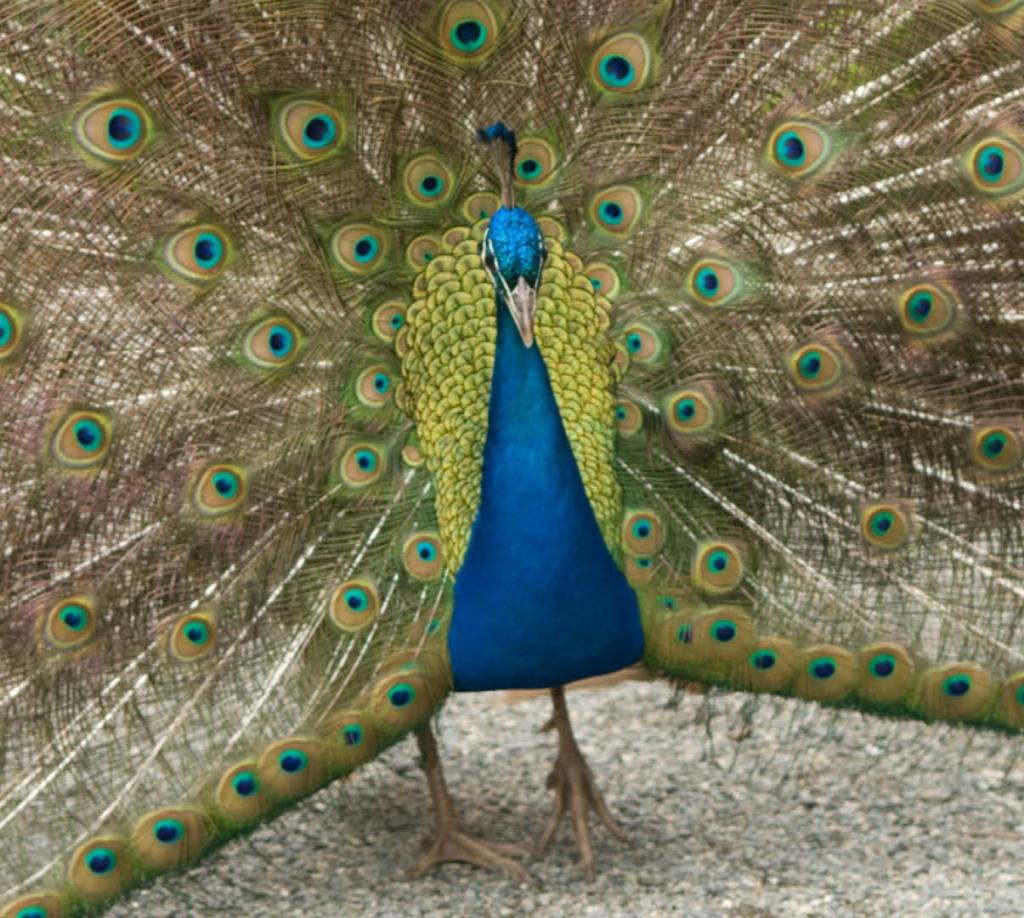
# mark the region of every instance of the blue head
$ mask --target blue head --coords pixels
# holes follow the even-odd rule
[[[544,256],[543,237],[535,220],[523,208],[500,207],[492,217],[481,244],[484,263],[494,285],[497,299],[509,309],[526,347],[532,346],[537,293]]]
[[[497,300],[510,310],[525,346],[532,346],[536,300],[544,258],[543,237],[535,219],[523,209],[514,205],[511,176],[516,150],[515,134],[499,122],[478,132],[479,140],[492,145],[499,163],[503,204],[491,218],[481,244],[481,255],[495,289]]]

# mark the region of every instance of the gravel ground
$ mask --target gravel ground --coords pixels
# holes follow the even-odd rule
[[[664,684],[628,683],[608,689],[573,692],[569,700],[577,736],[610,805],[635,844],[628,848],[595,827],[598,880],[588,885],[577,868],[571,831],[565,823],[547,860],[530,865],[533,887],[466,865],[447,865],[416,882],[403,877],[419,853],[429,821],[429,803],[412,739],[401,743],[346,784],[333,785],[268,826],[225,847],[186,875],[168,877],[122,901],[110,914],[121,916],[243,915],[248,916],[603,915],[771,916],[1024,915],[1024,741],[995,734],[880,720],[788,701],[760,700],[755,706],[739,695],[676,695]],[[456,696],[440,719],[440,742],[447,776],[468,827],[493,841],[519,842],[536,837],[549,813],[550,795],[543,786],[554,751],[554,736],[538,732],[550,709],[545,698],[509,705],[498,695]]]

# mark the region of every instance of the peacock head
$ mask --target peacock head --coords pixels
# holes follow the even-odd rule
[[[481,244],[484,265],[494,285],[499,305],[502,301],[510,311],[525,347],[531,347],[534,339],[534,321],[538,288],[545,251],[541,232],[534,218],[520,207],[500,207],[492,217]]]
[[[500,121],[478,132],[478,139],[491,146],[498,169],[502,193],[502,205],[491,217],[481,243],[480,252],[499,301],[508,308],[519,332],[524,345],[528,348],[533,345],[536,302],[545,253],[543,238],[536,220],[522,208],[515,206],[512,181],[512,171],[516,153],[515,134]]]

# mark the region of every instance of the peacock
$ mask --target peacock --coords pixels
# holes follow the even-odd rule
[[[468,832],[446,784],[432,721],[451,692],[550,690],[557,751],[548,782],[555,805],[534,850],[544,853],[564,818],[572,823],[583,873],[595,872],[589,819],[625,838],[572,732],[564,685],[637,665],[664,679],[1001,732],[1014,745],[1024,725],[1024,10],[1022,0],[558,0],[4,0],[0,47],[0,711],[0,917],[42,918],[94,911],[156,875],[180,869],[414,734],[436,819],[415,875],[455,859],[529,879],[516,850]]]

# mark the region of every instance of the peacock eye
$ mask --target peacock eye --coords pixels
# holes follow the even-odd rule
[[[176,622],[168,634],[167,643],[167,651],[173,660],[181,662],[190,662],[203,658],[216,647],[216,620],[210,612],[198,612],[185,615]]]
[[[95,634],[98,622],[96,605],[92,598],[83,594],[77,594],[61,600],[41,614],[41,636],[48,647],[53,650],[62,651],[76,650],[86,644]]]
[[[330,242],[330,251],[336,264],[347,272],[353,274],[366,274],[380,267],[389,252],[390,240],[384,231],[368,224],[357,223],[342,226],[335,231]]]
[[[75,139],[85,153],[106,163],[123,163],[135,158],[139,155],[152,138],[153,128],[151,119],[145,108],[131,99],[110,99],[84,107],[74,119],[73,128]]]
[[[298,353],[301,342],[299,329],[288,318],[279,315],[262,320],[247,331],[243,339],[242,351],[244,359],[254,367],[261,370],[273,370],[283,368],[292,362]]]
[[[425,207],[431,207],[447,202],[454,188],[454,181],[451,169],[436,155],[424,152],[413,157],[405,164],[403,171],[403,187],[407,198],[411,203]]]
[[[77,410],[68,414],[59,423],[51,441],[51,456],[63,468],[73,470],[83,470],[97,467],[103,462],[111,445],[112,424],[109,416],[97,410]]]
[[[743,298],[747,290],[739,266],[730,263],[722,257],[702,257],[689,269],[685,280],[684,293],[695,305],[702,306],[717,307],[735,304]]]
[[[629,185],[618,185],[606,189],[593,196],[588,206],[588,214],[592,223],[598,228],[615,236],[622,237],[628,236],[636,227],[641,217],[643,209],[643,201],[638,191]]]
[[[244,469],[239,466],[218,463],[208,466],[196,477],[192,492],[193,501],[198,512],[203,516],[209,518],[222,517],[239,510],[244,504],[247,494],[247,476]]]
[[[991,198],[1003,198],[1016,195],[1024,189],[1024,148],[1017,142],[1019,138],[1011,139],[996,132],[982,137],[967,150],[961,162],[961,168],[970,183],[979,193]]]
[[[552,177],[557,166],[557,155],[553,145],[539,138],[527,138],[520,141],[514,169],[516,182],[521,185],[536,186],[547,184]]]
[[[899,315],[904,331],[916,338],[922,339],[935,338],[953,330],[957,318],[959,305],[951,289],[940,283],[922,282],[913,285],[900,292],[898,300]]]
[[[314,99],[293,98],[281,106],[274,120],[274,128],[277,141],[291,156],[300,161],[308,161],[322,158],[341,148],[345,138],[345,125],[339,111]]]
[[[459,64],[468,65],[481,61],[494,50],[499,28],[498,17],[490,5],[482,0],[455,0],[447,5],[440,18],[440,39],[442,47]]]
[[[832,158],[834,146],[831,136],[823,126],[807,121],[790,120],[780,123],[771,134],[768,145],[768,159],[774,168],[789,178],[802,179],[818,171],[828,164]]]
[[[429,532],[415,533],[405,541],[402,551],[402,561],[407,572],[416,579],[426,581],[433,580],[440,576],[443,569],[443,549],[439,538],[435,533]]]
[[[164,244],[163,253],[165,263],[171,272],[184,281],[203,284],[212,282],[222,274],[231,258],[233,250],[231,240],[224,230],[214,224],[196,224],[182,229],[172,235]]]
[[[361,630],[372,622],[380,609],[380,598],[374,584],[367,580],[356,579],[348,581],[340,585],[334,592],[330,601],[329,613],[332,623],[341,630],[351,632]]]
[[[378,338],[388,343],[392,343],[398,332],[405,323],[405,303],[391,300],[383,303],[375,309],[371,318],[372,328]]]
[[[611,37],[601,44],[594,53],[590,65],[591,77],[598,89],[606,93],[630,93],[643,88],[650,78],[653,68],[654,54],[649,42],[638,33],[626,32]]]

